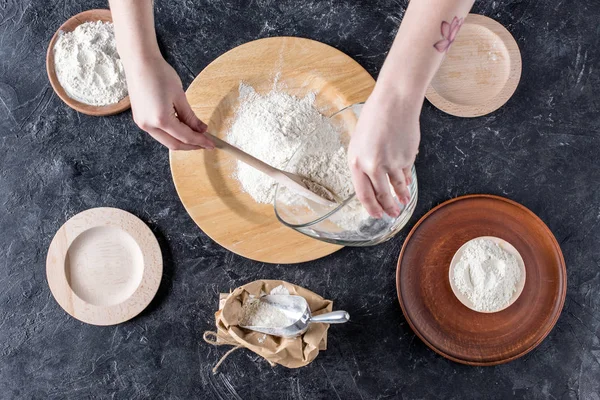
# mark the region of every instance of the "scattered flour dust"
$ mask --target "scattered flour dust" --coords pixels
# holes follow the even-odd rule
[[[518,284],[521,278],[521,271],[516,257],[491,240],[483,238],[479,238],[469,242],[455,267],[453,279],[456,288],[472,302],[476,310],[492,312],[501,309],[509,303],[510,299],[517,289]]]
[[[310,93],[301,99],[274,88],[268,93],[262,96],[251,87],[241,82],[239,89],[239,106],[227,135],[229,142],[276,168],[283,169],[293,157],[298,161],[289,170],[324,186],[342,199],[346,199],[354,193],[350,172],[347,163],[347,143],[343,140],[338,127],[333,124],[330,119],[322,115],[315,106],[315,93]],[[258,203],[273,203],[276,184],[271,178],[242,162],[238,161],[235,175],[244,190]],[[349,225],[356,228],[358,222],[368,218],[368,214],[364,208],[355,205],[335,222],[340,226]],[[303,201],[295,195],[293,201]]]
[[[81,24],[73,32],[60,32],[53,50],[56,75],[61,85],[69,97],[89,105],[102,106],[116,103],[128,95],[124,69],[117,51],[113,23],[97,21]]]
[[[290,293],[287,288],[283,285],[279,285],[271,290],[270,293],[272,295],[290,295]]]

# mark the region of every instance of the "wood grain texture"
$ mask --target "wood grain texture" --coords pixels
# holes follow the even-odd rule
[[[412,329],[428,346],[441,355],[457,362],[472,365],[494,365],[508,362],[524,355],[541,343],[555,325],[563,306],[566,293],[566,268],[560,247],[548,227],[531,211],[515,202],[500,197],[488,195],[469,195],[450,200],[431,210],[414,227],[404,243],[398,263],[397,274],[398,297],[404,314]],[[510,242],[522,256],[528,276],[523,291],[514,304],[502,311],[495,313],[478,313],[461,304],[452,292],[448,278],[449,266],[454,253],[466,242],[478,236],[494,236]]]
[[[79,213],[68,221],[58,230],[49,247],[46,266],[47,280],[53,295],[61,307],[72,316],[83,322],[96,325],[113,325],[129,320],[141,312],[150,302],[158,289],[162,276],[162,257],[160,248],[156,239],[148,227],[135,216],[120,209],[108,208],[95,208]]]
[[[517,43],[508,30],[491,18],[481,15],[469,14],[449,50],[443,62],[427,90],[426,97],[434,106],[449,114],[462,117],[476,117],[491,113],[506,103],[516,90],[521,76],[521,56]]]
[[[56,75],[54,60],[54,53],[53,49],[58,38],[59,32],[71,32],[80,25],[86,22],[99,21],[108,22],[112,22],[110,10],[104,9],[93,9],[78,14],[68,19],[55,33],[52,38],[48,47],[46,58],[46,67],[49,80],[56,94],[70,107],[81,113],[93,116],[107,116],[117,114],[131,108],[130,99],[128,95],[116,103],[104,106],[96,106],[83,103],[69,97],[61,85]]]
[[[373,88],[375,81],[361,66],[346,55],[332,47],[312,40],[290,37],[274,37],[246,43],[222,55],[205,68],[192,83],[187,91],[188,99],[197,116],[208,124],[210,132],[223,139],[238,104],[239,86],[242,81],[252,86],[260,93],[266,93],[272,89],[276,79],[279,88],[293,95],[302,96],[310,92],[317,92],[316,104],[326,116],[349,105],[366,100]],[[239,183],[233,176],[237,160],[226,153],[219,151],[201,151],[183,152],[171,151],[170,156],[172,174],[177,191],[187,211],[199,227],[214,240],[232,252],[257,261],[273,263],[297,263],[317,259],[332,253],[342,247],[312,239],[284,226],[276,220],[272,204],[258,204],[247,194],[243,192]]]

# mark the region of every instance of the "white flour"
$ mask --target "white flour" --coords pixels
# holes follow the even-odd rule
[[[455,267],[453,278],[454,283],[457,289],[470,299],[477,311],[496,311],[505,306],[517,289],[517,285],[521,278],[521,271],[516,257],[502,248],[494,242],[488,239],[477,239],[472,241],[465,247],[464,252]]]
[[[301,99],[275,89],[265,95],[260,95],[251,87],[242,83],[240,87],[239,105],[232,124],[227,134],[227,141],[276,168],[284,169],[298,148],[301,153],[294,158],[300,160],[290,171],[305,177],[326,187],[342,199],[348,198],[354,191],[347,162],[347,144],[342,139],[337,127],[315,108],[315,94],[311,93]],[[272,203],[276,184],[271,178],[244,163],[238,161],[235,175],[244,190],[258,203]],[[367,211],[360,207],[355,207],[337,221],[341,226],[345,223],[355,226],[358,221],[368,217]],[[304,201],[295,196],[293,202]]]
[[[84,23],[71,32],[61,32],[54,47],[54,58],[56,75],[61,85],[69,97],[84,103],[91,105],[101,106],[116,103],[127,95],[127,89],[125,75],[122,63],[117,51],[113,24],[98,21]]]
[[[239,324],[245,326],[256,326],[272,328],[282,328],[291,325],[294,321],[290,320],[285,314],[276,307],[268,303],[259,302],[259,299],[251,296],[244,304],[242,308],[242,315]],[[270,295],[290,295],[289,291],[282,284],[270,290]]]
[[[279,285],[271,290],[270,293],[272,295],[290,295],[290,294],[288,290],[285,286],[281,285]]]
[[[291,325],[293,322],[278,308],[268,303],[262,302],[257,299],[248,299],[242,308],[242,316],[239,322],[239,325],[246,326],[256,326],[268,328],[282,328]]]

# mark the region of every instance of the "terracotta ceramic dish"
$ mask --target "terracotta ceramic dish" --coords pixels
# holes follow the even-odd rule
[[[563,306],[566,293],[566,268],[560,247],[548,227],[532,212],[520,204],[500,197],[488,195],[468,195],[448,201],[428,212],[414,227],[404,243],[398,263],[397,274],[397,287],[399,301],[404,314],[413,331],[432,349],[443,356],[460,363],[483,366],[501,364],[522,356],[538,346],[555,325]],[[494,313],[480,313],[467,308],[456,298],[451,289],[448,277],[450,263],[454,254],[466,242],[479,236],[494,236],[510,242],[521,255],[527,270],[527,278],[522,293],[514,304],[502,311]]]
[[[506,241],[497,237],[487,236],[482,236],[470,240],[462,245],[457,251],[453,257],[450,264],[448,277],[451,288],[454,294],[461,303],[472,310],[485,313],[498,312],[503,310],[513,304],[521,294],[525,284],[526,278],[526,269],[522,257],[515,247]],[[515,256],[520,270],[520,279],[518,280],[516,290],[511,297],[507,304],[493,311],[478,311],[472,301],[455,286],[454,281],[454,271],[463,254],[465,249],[469,243],[478,239],[486,239],[494,242],[504,250]]]
[[[56,75],[54,63],[54,47],[60,31],[71,32],[78,26],[86,22],[97,21],[112,22],[110,11],[105,9],[95,9],[83,12],[72,17],[65,22],[57,31],[53,36],[49,45],[46,58],[46,66],[49,79],[52,86],[56,94],[70,107],[81,113],[94,116],[105,116],[117,114],[126,110],[131,107],[129,95],[122,99],[117,103],[104,106],[99,106],[89,105],[70,98],[60,84]]]
[[[333,47],[311,40],[292,37],[274,37],[249,42],[235,48],[220,56],[204,69],[191,84],[186,93],[192,108],[199,118],[209,125],[208,132],[224,138],[237,108],[240,82],[245,82],[264,95],[272,89],[277,78],[280,89],[297,96],[303,96],[311,92],[316,92],[316,105],[326,115],[330,115],[346,106],[366,100],[371,92],[375,82],[368,72],[348,56]],[[237,161],[223,151],[171,151],[170,157],[173,179],[181,201],[196,224],[215,241],[232,252],[256,261],[275,263],[298,263],[318,259],[336,251],[342,247],[308,237],[281,224],[276,218],[272,204],[259,204],[243,190],[234,175]]]
[[[97,325],[113,325],[129,320],[141,312],[150,302],[156,293],[162,277],[162,256],[158,242],[148,227],[136,217],[122,210],[111,208],[96,208],[81,212],[65,223],[57,232],[50,245],[47,258],[47,277],[51,292],[61,307],[72,316],[86,323]]]
[[[506,103],[516,90],[521,76],[521,56],[517,43],[510,33],[498,22],[485,16],[469,13],[426,93],[426,98],[436,107],[449,114],[462,117],[476,117],[491,113]]]

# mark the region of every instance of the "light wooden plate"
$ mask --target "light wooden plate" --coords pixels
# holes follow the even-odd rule
[[[81,212],[65,223],[58,231],[52,241],[48,251],[46,273],[51,292],[61,307],[73,317],[87,323],[97,325],[113,325],[129,320],[141,312],[150,302],[158,290],[162,275],[162,257],[160,248],[156,239],[148,227],[134,215],[119,209],[109,208],[96,208]]]
[[[461,246],[454,255],[451,261],[448,276],[451,288],[454,294],[461,303],[472,310],[484,313],[498,312],[503,310],[512,305],[518,298],[521,294],[525,285],[526,273],[526,269],[522,257],[516,248],[511,244],[503,239],[491,236],[483,236],[481,237],[473,238]],[[500,308],[493,311],[478,311],[472,301],[455,286],[453,277],[455,268],[469,243],[478,239],[486,239],[492,241],[502,248],[502,249],[515,256],[520,270],[520,279],[517,283],[517,287],[507,304]]]
[[[104,9],[93,9],[77,14],[66,21],[57,31],[53,36],[51,40],[47,51],[46,62],[47,73],[51,84],[57,95],[70,107],[81,113],[93,116],[104,116],[113,115],[129,109],[131,105],[129,95],[122,99],[117,103],[104,106],[96,106],[83,103],[69,97],[61,85],[56,75],[54,63],[54,47],[60,31],[71,32],[80,25],[86,22],[99,21],[108,22],[112,22],[110,10]]]
[[[516,90],[521,76],[521,56],[517,43],[508,30],[494,20],[483,15],[469,14],[450,48],[448,53],[426,92],[426,98],[436,107],[449,114],[462,117],[476,117],[491,113],[506,103]]]
[[[272,89],[276,78],[280,88],[291,94],[301,96],[313,91],[317,93],[317,105],[327,115],[354,103],[365,101],[373,89],[375,81],[360,65],[343,53],[329,46],[312,40],[290,37],[274,37],[246,43],[222,55],[205,68],[192,83],[187,92],[187,97],[197,116],[209,125],[209,131],[219,137],[224,138],[238,103],[239,85],[242,81],[252,86],[260,93],[265,93]],[[271,204],[258,204],[247,194],[243,192],[238,181],[233,176],[237,162],[223,151],[200,151],[187,152],[171,151],[170,156],[172,174],[177,191],[187,211],[200,228],[214,240],[232,252],[257,261],[273,263],[296,263],[314,260],[332,253],[342,247],[312,239],[282,225],[276,218]]]
[[[428,346],[441,355],[460,363],[483,366],[501,364],[522,356],[538,346],[554,326],[564,305],[567,283],[565,262],[559,245],[549,228],[532,212],[518,203],[501,197],[489,195],[468,195],[447,201],[428,212],[413,228],[405,241],[399,258],[397,270],[397,288],[400,305],[408,323],[416,334]],[[521,295],[511,306],[501,311],[492,313],[480,313],[465,307],[452,292],[448,277],[452,257],[465,242],[481,236],[494,236],[511,243],[519,252],[527,269],[527,278]]]

